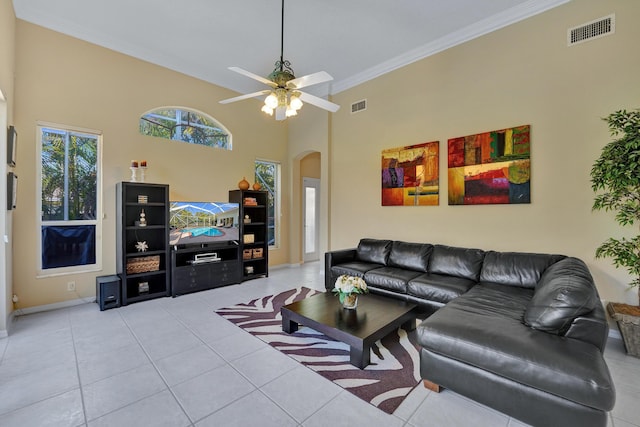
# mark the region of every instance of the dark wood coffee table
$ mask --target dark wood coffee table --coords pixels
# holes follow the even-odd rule
[[[339,298],[330,292],[325,292],[281,307],[282,325],[283,332],[292,333],[298,330],[298,325],[301,324],[324,334],[329,337],[350,345],[350,364],[362,369],[370,363],[370,348],[373,343],[400,327],[409,331],[415,329],[415,309],[417,305],[377,295],[369,294],[359,296],[357,309],[344,309],[340,303]]]

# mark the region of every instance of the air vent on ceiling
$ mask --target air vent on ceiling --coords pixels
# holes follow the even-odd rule
[[[606,36],[615,33],[615,14],[611,14],[611,15],[586,23],[568,30],[567,35],[568,46],[570,46],[594,39]]]
[[[352,103],[351,106],[351,112],[352,114],[366,110],[367,106],[367,100],[365,99]]]

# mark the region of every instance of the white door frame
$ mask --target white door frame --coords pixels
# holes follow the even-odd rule
[[[320,219],[320,179],[315,178],[303,177],[302,194],[303,194],[302,201],[302,240],[303,262],[315,261],[319,260]],[[307,204],[306,189],[309,188],[315,188],[315,204],[314,208],[315,212],[314,217],[314,224],[308,225],[307,222]],[[314,239],[315,247],[312,251],[308,252],[307,244],[307,230],[309,226],[314,228]]]
[[[12,257],[11,253],[12,247],[10,242],[12,222],[11,214],[7,213],[6,194],[7,179],[6,150],[7,141],[6,136],[8,109],[7,103],[2,91],[0,89],[0,131],[0,166],[0,201],[0,240],[0,338],[8,336],[8,317],[11,312],[10,303],[13,291],[12,286],[12,274],[11,267]]]

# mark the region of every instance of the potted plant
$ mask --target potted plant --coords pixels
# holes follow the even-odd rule
[[[615,220],[622,226],[633,226],[640,222],[640,111],[618,110],[604,119],[608,124],[610,132],[614,140],[604,147],[600,156],[593,165],[591,172],[592,190],[597,193],[593,205],[593,210],[615,211]],[[638,288],[640,301],[640,235],[636,234],[633,238],[609,238],[596,249],[596,258],[611,257],[615,267],[625,267],[633,278],[629,286]],[[616,320],[625,344],[626,352],[640,358],[640,306],[610,302],[607,307],[609,314]]]
[[[338,294],[340,303],[342,304],[344,308],[353,309],[357,308],[358,295],[368,293],[368,288],[366,283],[362,278],[348,275],[342,275],[337,278],[333,291],[337,296]]]

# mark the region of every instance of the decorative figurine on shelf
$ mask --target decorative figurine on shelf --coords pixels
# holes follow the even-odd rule
[[[140,242],[139,240],[135,246],[139,253],[140,252],[145,252],[148,250],[148,246],[146,241]]]
[[[145,177],[147,166],[147,162],[146,160],[142,160],[140,163],[139,170],[140,168],[140,182],[145,182]]]
[[[238,183],[238,188],[241,190],[248,190],[250,185],[248,181],[247,182],[246,177],[242,177],[244,178]]]
[[[147,225],[146,219],[146,215],[144,211],[144,209],[142,209],[140,215],[139,226],[142,227],[146,227]]]
[[[137,182],[137,176],[138,162],[132,159],[130,168],[131,172],[131,176],[130,181],[133,182]]]
[[[245,215],[244,218],[244,223],[247,224],[251,223],[251,219],[249,215]]]

